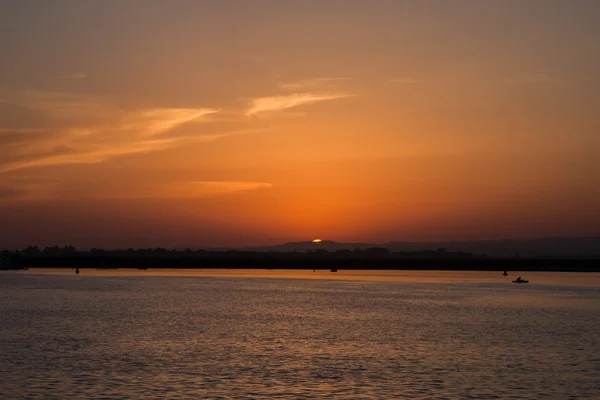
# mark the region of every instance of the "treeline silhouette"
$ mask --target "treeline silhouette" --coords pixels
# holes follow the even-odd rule
[[[375,247],[364,249],[346,249],[331,251],[324,249],[318,249],[303,251],[276,251],[266,252],[247,250],[211,250],[199,249],[193,250],[189,248],[182,250],[161,248],[125,249],[119,249],[109,250],[94,248],[84,251],[79,251],[72,245],[62,247],[56,246],[46,247],[42,250],[37,246],[29,246],[22,250],[13,252],[5,250],[1,253],[10,256],[23,256],[33,258],[60,257],[77,255],[82,257],[99,256],[120,256],[143,257],[147,256],[194,257],[246,257],[250,256],[263,257],[267,255],[286,257],[321,257],[325,256],[346,257],[419,257],[423,256],[439,258],[472,258],[473,254],[459,251],[450,253],[443,248],[433,251],[392,252],[382,247]]]
[[[37,246],[31,246],[19,251],[1,251],[2,256],[15,266],[22,268],[135,268],[139,269],[156,268],[222,268],[263,269],[363,269],[383,270],[422,269],[457,270],[535,270],[560,271],[600,272],[599,260],[587,259],[555,258],[498,258],[458,251],[450,252],[443,248],[433,251],[390,252],[387,248],[377,247],[362,249],[328,251],[324,249],[317,249],[300,252],[266,252],[243,250],[214,250],[192,249],[178,250],[162,248],[128,249],[107,250],[94,248],[86,251],[79,251],[70,245],[61,247],[54,246],[41,249]]]

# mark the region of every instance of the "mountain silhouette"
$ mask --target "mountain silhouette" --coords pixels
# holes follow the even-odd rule
[[[449,251],[460,251],[497,257],[600,257],[600,236],[589,236],[585,237],[549,237],[520,240],[492,240],[468,241],[418,242],[395,241],[383,243],[339,242],[328,240],[324,240],[318,243],[310,241],[294,242],[265,246],[244,248],[244,250],[271,252],[300,252],[313,251],[319,249],[329,251],[350,250],[359,249],[363,250],[375,247],[382,247],[394,252],[427,251],[437,250],[443,248]]]

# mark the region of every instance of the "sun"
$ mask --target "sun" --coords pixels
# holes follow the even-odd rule
[[[318,243],[322,242],[322,240],[317,238],[317,239],[312,240],[313,243]]]

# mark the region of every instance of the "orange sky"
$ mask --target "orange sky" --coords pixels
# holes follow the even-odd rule
[[[593,1],[357,1],[124,1],[24,1],[0,5],[2,62],[0,76],[0,248],[73,243],[76,247],[240,246],[319,238],[342,241],[437,240],[600,234],[600,170],[600,51],[600,3]]]

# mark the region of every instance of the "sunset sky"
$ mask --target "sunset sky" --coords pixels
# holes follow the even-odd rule
[[[600,1],[512,0],[495,1],[423,0],[376,0],[86,1],[0,0],[0,248],[72,244],[77,247],[182,247],[259,245],[317,238],[340,241],[427,241],[600,234]]]

